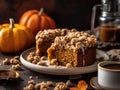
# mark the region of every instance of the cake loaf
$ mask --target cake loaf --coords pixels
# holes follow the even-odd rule
[[[73,67],[80,67],[90,65],[94,63],[96,59],[96,39],[94,35],[90,35],[86,33],[83,31],[78,31],[75,29],[70,30],[68,29],[54,29],[52,30],[47,30],[41,31],[37,34],[36,39],[36,53],[41,56],[43,55],[47,55],[49,63],[52,64],[54,63],[52,62],[55,61],[57,62],[53,64],[60,65],[64,65],[65,66],[69,64],[70,65]]]
[[[46,57],[47,53],[47,50],[51,45],[54,41],[54,39],[58,36],[64,36],[69,32],[75,32],[74,28],[73,30],[63,29],[47,29],[43,31],[39,31],[37,35],[36,36],[36,54],[41,55],[39,56],[44,56],[45,55]]]

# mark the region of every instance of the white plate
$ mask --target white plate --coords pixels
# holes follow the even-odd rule
[[[29,69],[34,71],[46,74],[59,75],[72,75],[83,74],[87,73],[94,72],[97,70],[97,62],[96,62],[93,64],[88,66],[82,67],[78,67],[68,68],[66,67],[56,68],[45,66],[34,64],[27,61],[26,58],[30,52],[36,51],[35,50],[35,48],[30,48],[32,49],[29,49],[23,52],[20,56],[20,60],[23,65]],[[97,50],[97,53],[96,58],[103,57],[104,57],[104,60],[109,60],[109,59],[108,55],[104,52],[100,50]]]

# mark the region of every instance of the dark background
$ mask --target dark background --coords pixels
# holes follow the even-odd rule
[[[22,14],[26,11],[32,9],[38,9],[38,10],[42,7],[44,7],[46,13],[54,19],[57,25],[57,28],[75,28],[81,30],[85,30],[90,29],[91,17],[92,12],[92,8],[95,4],[99,4],[100,2],[100,0],[0,0],[0,24],[7,23],[9,23],[9,18],[14,18],[15,22],[19,22],[19,20]]]

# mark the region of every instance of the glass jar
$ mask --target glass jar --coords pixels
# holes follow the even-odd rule
[[[99,38],[97,39],[104,42],[120,42],[120,0],[101,0],[102,4],[95,5],[93,8],[91,23],[91,32],[97,36],[95,37]],[[99,20],[99,26],[98,24],[97,28],[95,28],[95,24],[96,24],[95,20],[96,12],[97,8],[99,8],[101,12],[101,16],[100,14],[99,18],[98,22]]]
[[[120,42],[120,17],[119,16],[105,15],[107,16],[102,16],[98,19],[100,19],[99,22],[98,31],[99,29],[99,39],[100,41],[109,42]]]

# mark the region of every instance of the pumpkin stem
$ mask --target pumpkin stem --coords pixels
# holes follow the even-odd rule
[[[41,8],[38,14],[41,16],[43,14],[44,8]]]
[[[11,18],[8,20],[10,21],[10,25],[9,28],[13,28],[14,26],[14,20],[15,19]]]

